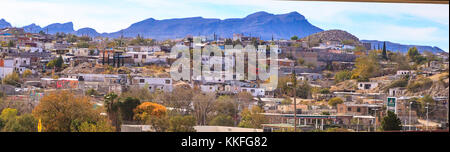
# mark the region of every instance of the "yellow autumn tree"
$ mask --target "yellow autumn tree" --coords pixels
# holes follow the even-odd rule
[[[102,109],[94,109],[94,105],[90,102],[90,98],[86,96],[80,96],[76,95],[71,92],[67,91],[56,91],[48,94],[43,97],[35,108],[32,113],[37,119],[41,119],[43,127],[43,131],[50,132],[71,132],[90,131],[94,131],[101,130],[97,128],[101,128],[104,131],[109,131],[114,130],[105,116],[100,115]]]
[[[134,119],[140,122],[145,123],[149,122],[152,118],[160,118],[166,115],[167,109],[166,111],[166,107],[156,103],[150,102],[145,102],[141,104],[134,109]]]

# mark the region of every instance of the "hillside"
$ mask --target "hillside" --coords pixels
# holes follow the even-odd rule
[[[350,40],[354,42],[359,42],[359,39],[355,36],[345,31],[341,30],[326,30],[328,31],[324,31],[313,34],[302,39],[303,40],[307,40],[320,41],[318,40],[325,41],[337,41],[341,42],[343,41]]]

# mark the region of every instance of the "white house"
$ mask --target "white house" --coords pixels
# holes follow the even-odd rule
[[[322,79],[322,74],[314,73],[300,73],[300,77],[299,75],[297,79],[299,80],[308,81],[313,81],[317,80]]]
[[[0,78],[2,79],[8,75],[12,73],[13,73],[14,69],[15,68],[9,67],[0,67]]]
[[[396,96],[401,96],[406,92],[406,88],[401,87],[398,87],[394,88],[390,88],[389,91],[389,96],[398,97]]]
[[[247,92],[251,94],[253,95],[251,96],[259,97],[263,97],[265,94],[265,90],[262,88],[255,88],[241,87],[241,92]]]
[[[358,85],[358,89],[361,90],[370,90],[375,88],[379,85],[378,84],[377,82],[359,82]]]
[[[146,64],[149,63],[167,63],[168,56],[154,56],[153,53],[147,52],[127,52],[127,55],[131,56],[132,60],[133,58],[134,63]]]
[[[73,48],[70,50],[70,54],[71,53],[76,56],[89,56],[90,52],[91,51],[87,48]]]
[[[217,85],[200,85],[200,90],[205,93],[213,93],[219,90]]]
[[[396,74],[398,76],[402,76],[411,75],[417,73],[413,70],[398,70]]]
[[[171,78],[163,78],[145,77],[134,77],[132,83],[133,85],[137,85],[141,87],[148,87],[148,89],[152,92],[159,90],[166,92],[172,92],[173,88],[172,83],[173,83]]]

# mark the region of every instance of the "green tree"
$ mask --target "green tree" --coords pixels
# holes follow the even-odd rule
[[[27,69],[23,72],[22,77],[25,78],[26,78],[32,74],[32,71],[28,69]]]
[[[338,97],[333,97],[335,98],[331,98],[328,102],[328,105],[332,106],[334,108],[339,104],[345,103],[344,102],[342,99]]]
[[[9,39],[7,47],[15,47],[14,41],[10,40]]]
[[[291,40],[298,40],[298,36],[293,36],[292,35]]]
[[[303,81],[297,85],[296,93],[297,97],[305,99],[307,99],[311,96],[311,92],[312,88],[307,81]]]
[[[110,126],[112,125],[107,121],[105,120],[101,120],[97,122],[83,122],[79,127],[79,131],[82,132],[114,132],[114,128]]]
[[[291,105],[292,104],[292,100],[290,98],[286,98],[282,100],[281,105]]]
[[[37,132],[37,128],[38,120],[37,120],[30,114],[23,114],[25,115],[18,116],[13,119],[9,120],[5,125],[3,129],[3,131],[10,132]]]
[[[335,83],[338,83],[346,80],[350,80],[352,75],[352,72],[347,70],[342,70],[344,71],[340,71],[336,73],[334,77],[335,77]]]
[[[382,55],[383,59],[387,60],[388,58],[387,57],[387,53],[386,42],[384,42],[383,45]]]
[[[378,76],[381,70],[381,67],[378,62],[376,52],[372,51],[369,55],[370,56],[365,56],[365,55],[358,57],[355,64],[356,68],[352,71],[352,79],[356,79],[361,82],[366,81],[370,80],[368,79],[370,78]]]
[[[196,121],[194,117],[190,115],[186,116],[182,116],[178,115],[176,116],[171,117],[169,121],[169,125],[170,125],[168,129],[169,132],[195,132],[194,125],[195,127]]]
[[[18,112],[16,109],[6,108],[5,110],[4,108],[0,116],[0,131],[9,132],[36,132],[37,130],[37,120],[30,114],[25,114],[18,116]]]
[[[8,75],[6,75],[6,76],[2,81],[3,84],[6,84],[15,86],[19,84],[20,77],[19,76],[16,72],[14,72]]]
[[[436,104],[436,101],[429,95],[425,95],[425,96],[421,98],[418,100],[422,105],[431,104]]]
[[[401,121],[394,112],[390,111],[389,110],[387,115],[382,119],[381,126],[384,131],[401,130],[402,128]]]
[[[136,107],[140,105],[140,100],[136,98],[130,97],[126,97],[125,100],[119,103],[119,107],[121,115],[122,120],[127,121],[132,121],[134,116],[134,112],[133,111]]]
[[[251,110],[245,109],[241,112],[241,116],[242,118],[240,124],[239,122],[239,127],[250,128],[260,128],[262,127],[261,124],[264,124],[267,120],[264,115],[260,114],[264,112],[261,108],[257,106],[253,106],[253,107]]]
[[[416,47],[413,47],[409,48],[409,49],[407,54],[409,59],[417,64],[421,64],[426,61],[426,58],[422,56]]]
[[[229,96],[220,96],[216,99],[215,106],[215,111],[219,114],[229,115],[233,115],[234,116],[237,112],[237,106],[238,106],[235,100]]]
[[[219,114],[210,121],[209,125],[216,126],[234,126],[234,121],[232,117],[228,115],[220,114]]]
[[[56,68],[61,69],[63,66],[64,62],[62,56],[61,55],[56,59],[55,63],[55,67],[58,67]]]
[[[117,131],[119,131],[121,122],[119,111],[119,104],[116,100],[118,97],[118,95],[114,93],[110,93],[104,96],[104,103],[106,107],[106,111],[108,115],[108,116],[112,123],[116,128]]]

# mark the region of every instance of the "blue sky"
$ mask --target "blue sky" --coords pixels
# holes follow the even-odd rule
[[[2,5],[0,11],[0,18],[4,18],[14,26],[20,27],[34,23],[43,26],[53,23],[62,23],[72,21],[76,29],[90,26],[100,32],[114,32],[126,28],[131,24],[148,18],[163,19],[201,16],[207,18],[241,18],[258,11],[264,11],[275,14],[286,13],[296,11],[302,14],[314,25],[326,30],[333,29],[340,29],[348,31],[361,39],[382,40],[407,44],[426,45],[437,46],[448,52],[449,48],[449,5],[423,4],[366,3],[324,2],[286,1],[256,0],[184,0],[69,0],[2,0]]]

